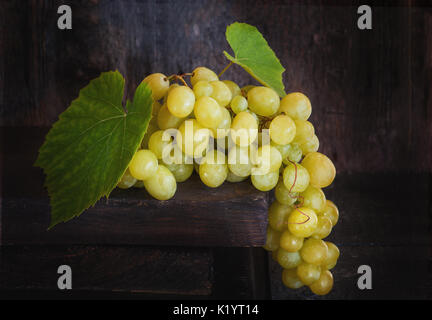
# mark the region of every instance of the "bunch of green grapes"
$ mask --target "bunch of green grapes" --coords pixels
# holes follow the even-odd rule
[[[326,294],[332,289],[333,277],[329,270],[334,267],[339,256],[339,250],[334,244],[321,240],[328,236],[338,219],[338,208],[327,199],[321,189],[331,185],[336,173],[335,167],[329,158],[318,152],[319,142],[313,126],[308,120],[312,112],[310,100],[302,93],[290,93],[281,99],[272,88],[249,85],[242,88],[232,81],[227,80],[221,81],[215,72],[205,67],[198,67],[190,74],[167,76],[160,73],[153,74],[142,80],[150,86],[154,100],[151,120],[141,145],[118,185],[119,188],[142,187],[157,200],[168,200],[174,196],[178,182],[184,182],[196,171],[203,183],[210,188],[220,187],[225,181],[235,183],[249,179],[255,188],[263,192],[275,189],[276,201],[270,206],[266,249],[273,252],[275,258],[283,268],[283,283],[290,288],[298,288],[307,284],[315,294]],[[190,85],[184,80],[185,76],[190,76]]]

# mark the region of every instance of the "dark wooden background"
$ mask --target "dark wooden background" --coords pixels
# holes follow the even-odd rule
[[[282,299],[317,298],[305,289],[297,291],[288,290],[281,285],[279,268],[259,246],[265,226],[265,208],[269,201],[244,185],[236,190],[244,199],[245,210],[237,220],[227,210],[213,222],[233,222],[233,229],[221,229],[219,241],[216,227],[198,228],[181,233],[175,228],[162,230],[158,239],[156,226],[150,237],[141,236],[133,215],[120,220],[115,209],[132,203],[151,207],[152,212],[174,212],[178,200],[184,204],[191,200],[186,192],[165,209],[139,200],[139,195],[115,194],[114,203],[104,203],[57,232],[47,236],[42,227],[49,220],[48,204],[40,170],[31,167],[46,130],[77,95],[80,88],[104,71],[117,69],[126,77],[129,96],[145,75],[154,72],[173,73],[190,71],[203,64],[219,72],[227,63],[221,52],[228,49],[224,34],[226,26],[235,21],[247,22],[259,28],[287,70],[283,76],[287,91],[302,91],[310,97],[314,109],[311,118],[321,142],[320,150],[334,160],[338,173],[334,185],[325,190],[327,197],[339,205],[341,218],[330,239],[340,246],[342,255],[335,271],[335,288],[327,298],[338,299],[432,298],[431,230],[432,154],[432,106],[430,94],[432,71],[432,5],[424,1],[383,1],[373,6],[373,30],[358,30],[357,25],[357,6],[350,1],[230,1],[66,1],[73,9],[73,29],[65,32],[57,29],[57,9],[64,1],[5,1],[0,2],[0,102],[2,189],[0,290],[9,294],[46,294],[56,296],[56,267],[61,264],[73,265],[76,295],[94,296],[100,294],[119,297],[264,298]],[[221,200],[232,191],[226,186],[211,197],[211,203],[193,201],[201,208],[194,221],[199,221],[204,210],[216,214],[230,205]],[[357,267],[363,264],[371,265],[374,275],[373,290],[363,292],[357,288]],[[244,85],[254,82],[243,70],[234,66],[223,76]],[[162,225],[173,217],[139,217],[139,226]],[[204,229],[214,235],[203,242]],[[254,235],[245,241],[240,232]],[[184,209],[178,209],[180,217],[186,216]],[[195,181],[191,181],[192,188],[200,188]],[[251,199],[262,205],[248,205]],[[155,246],[159,240],[166,246]]]

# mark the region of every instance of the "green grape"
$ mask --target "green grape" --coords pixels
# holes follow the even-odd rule
[[[225,108],[221,108],[222,112],[222,120],[219,124],[217,128],[212,130],[215,137],[215,138],[219,139],[224,138],[228,135],[230,130],[232,121],[231,116],[229,110]]]
[[[280,232],[276,231],[269,226],[267,228],[266,239],[266,243],[263,247],[265,250],[270,251],[277,251],[279,247],[280,237]]]
[[[251,144],[257,138],[258,132],[258,124],[255,118],[250,113],[246,112],[241,112],[235,116],[232,122],[230,134],[232,139],[234,143],[240,146],[247,146]]]
[[[309,287],[314,294],[319,295],[324,295],[328,294],[331,290],[333,286],[333,277],[330,271],[326,270],[322,272],[321,273],[320,278],[316,281],[312,283]]]
[[[232,98],[232,94],[230,90],[226,84],[221,81],[214,81],[209,83],[212,86],[213,90],[211,97],[216,100],[221,107],[226,107],[230,102]]]
[[[232,111],[236,114],[237,114],[243,111],[246,111],[248,107],[248,103],[246,98],[240,95],[236,95],[232,100],[230,104]]]
[[[311,284],[319,279],[321,274],[321,268],[320,266],[303,262],[297,268],[297,274],[301,282],[306,285],[311,285]]]
[[[332,224],[331,220],[327,217],[320,215],[318,215],[318,221],[317,228],[314,233],[313,232],[312,238],[319,239],[323,239],[330,235],[332,228]]]
[[[313,234],[317,227],[318,220],[316,213],[312,209],[305,207],[299,207],[301,208],[296,208],[292,211],[288,217],[288,230],[295,236],[304,238],[309,237]]]
[[[267,116],[265,117],[271,116],[277,112],[279,108],[280,102],[279,95],[272,89],[267,87],[259,86],[251,89],[247,94],[249,109],[255,113],[261,116]]]
[[[291,162],[300,162],[300,161],[302,157],[302,151],[299,145],[295,143],[291,143],[290,146],[289,152],[286,158],[283,159],[283,163],[286,165],[287,165]]]
[[[288,189],[284,186],[283,180],[280,180],[277,185],[275,189],[275,197],[278,202],[282,204],[288,205],[292,205],[296,202],[298,197],[298,193],[292,192],[290,193]]]
[[[194,109],[194,113],[197,120],[201,125],[207,128],[211,128],[216,129],[223,119],[224,115],[223,114],[222,109],[217,102],[217,101],[210,97],[203,96],[196,101]]]
[[[146,149],[148,148],[149,139],[153,133],[159,130],[158,125],[157,127],[157,122],[156,118],[152,118],[150,121],[145,134],[141,143],[141,148]]]
[[[239,86],[234,82],[229,80],[226,80],[222,81],[229,89],[231,91],[232,97],[233,98],[239,95],[241,95],[241,90]]]
[[[247,85],[243,87],[242,86],[241,91],[243,96],[247,96],[248,92],[252,89],[256,87],[257,86],[251,85]]]
[[[300,280],[297,275],[296,269],[284,269],[282,273],[282,281],[285,286],[291,289],[297,289],[303,287],[304,285]]]
[[[300,145],[304,143],[309,139],[310,139],[314,136],[315,132],[315,130],[313,126],[309,121],[299,120],[294,120],[294,121],[296,128],[296,134],[292,142]]]
[[[213,91],[213,87],[211,85],[208,81],[201,81],[203,80],[199,81],[193,86],[193,91],[195,95],[195,98],[198,99],[201,97],[205,96],[209,96],[211,95]]]
[[[270,136],[269,135],[269,131],[265,129],[261,130],[263,131],[258,132],[258,134],[257,138],[254,142],[255,146],[258,142],[258,146],[260,147],[268,145],[270,145],[275,148],[279,151],[279,150],[275,145],[271,144]]]
[[[191,80],[192,87],[193,86],[199,81],[209,81],[207,82],[215,81],[219,80],[218,77],[215,72],[205,67],[198,67],[193,71],[192,75]]]
[[[294,120],[307,120],[310,116],[312,111],[311,104],[308,98],[303,94],[299,92],[295,92],[287,95],[281,100],[280,105],[279,112],[282,112],[289,116]]]
[[[283,180],[286,188],[291,192],[301,192],[305,190],[309,184],[310,179],[308,171],[301,165],[294,163],[289,162],[283,172]]]
[[[300,250],[303,245],[304,239],[304,238],[293,235],[289,230],[285,230],[281,235],[280,240],[280,247],[289,252],[296,252]]]
[[[319,142],[318,138],[315,134],[312,136],[313,137],[308,139],[300,145],[301,150],[304,155],[307,155],[308,153],[315,152],[319,149]]]
[[[236,175],[240,177],[247,177],[251,174],[252,164],[250,160],[250,149],[247,147],[233,146],[228,153],[228,166],[230,171]]]
[[[270,207],[269,209],[268,218],[268,222],[271,227],[275,230],[281,232],[287,229],[287,219],[293,208],[291,206],[280,204],[279,202],[275,201],[274,201]]]
[[[193,172],[194,168],[193,164],[178,163],[166,164],[168,163],[163,163],[172,173],[174,176],[176,180],[176,182],[180,183],[185,181],[189,179]]]
[[[178,118],[185,118],[193,111],[195,102],[195,96],[193,91],[189,87],[185,86],[180,86],[173,89],[168,95],[167,101],[167,105],[169,112],[173,115]]]
[[[150,195],[159,200],[167,200],[172,198],[176,192],[177,186],[176,180],[173,174],[163,165],[159,165],[157,170],[155,174],[148,179],[144,181],[145,188]]]
[[[176,141],[178,146],[186,155],[191,157],[198,158],[202,156],[209,147],[210,139],[212,135],[211,130],[207,129],[200,125],[196,119],[189,119],[191,120],[186,120],[181,124],[177,134]]]
[[[283,115],[277,115],[271,122],[269,127],[270,131],[270,136],[271,140],[277,144],[282,145],[290,144],[296,135],[296,127],[294,122],[289,116]]]
[[[257,123],[258,127],[259,126],[261,121],[260,121],[259,117],[255,113],[248,109],[244,112],[246,112],[252,115]]]
[[[336,170],[334,165],[330,159],[322,153],[317,152],[313,152],[306,155],[300,164],[309,172],[310,178],[310,184],[318,188],[324,188],[328,186],[332,183],[334,179],[336,174]]]
[[[158,114],[161,107],[161,105],[158,101],[154,101],[152,105],[152,116],[157,117]]]
[[[276,186],[279,179],[279,171],[274,171],[266,174],[252,175],[251,176],[251,181],[255,188],[258,190],[266,192],[271,190]]]
[[[253,159],[252,163],[254,164],[254,168],[252,170],[252,175],[263,175],[267,174],[271,172],[278,171],[282,163],[282,157],[279,151],[274,147],[269,145],[265,145],[260,147],[256,153],[254,153],[252,159]]]
[[[335,244],[325,241],[327,242],[325,242],[328,248],[328,251],[327,256],[325,260],[322,265],[323,268],[329,270],[330,270],[335,266],[340,255],[340,252],[338,248]]]
[[[236,175],[230,171],[228,172],[227,181],[233,183],[241,182],[247,179],[247,177],[241,177]]]
[[[132,176],[138,180],[142,180],[143,181],[149,178],[155,174],[157,170],[158,164],[158,159],[152,151],[148,150],[138,150],[133,157],[129,165],[129,170]]]
[[[300,251],[301,258],[306,262],[312,264],[319,265],[323,264],[327,257],[328,252],[328,248],[326,244],[323,240],[319,239],[310,238],[305,240],[303,245]]]
[[[275,147],[280,153],[282,157],[282,159],[286,159],[290,154],[291,150],[291,144],[281,145],[277,144],[272,141],[270,142],[271,146]]]
[[[277,254],[277,260],[280,265],[285,269],[287,269],[296,268],[302,261],[301,257],[299,253],[300,252],[289,252],[281,248],[279,248]]]
[[[226,155],[219,151],[213,150],[207,153],[199,167],[199,174],[202,182],[209,187],[216,188],[223,184],[227,177],[228,173],[228,168],[226,162]]]
[[[158,159],[162,159],[165,151],[166,154],[168,147],[170,151],[172,148],[173,139],[169,137],[169,135],[164,136],[164,132],[163,130],[159,130],[155,132],[151,135],[151,136],[148,143],[149,150],[153,152],[153,153],[157,158]]]
[[[323,212],[324,209],[326,204],[326,198],[324,193],[320,188],[316,188],[311,185],[309,185],[304,191],[300,193],[300,197],[299,199],[302,203],[303,205],[312,209],[318,214],[322,212]]]
[[[144,188],[144,184],[143,181],[139,180],[137,180],[135,184],[132,186],[135,188]]]
[[[154,100],[158,100],[162,98],[166,93],[168,91],[169,85],[169,81],[166,76],[160,73],[155,73],[146,77],[143,81],[143,82],[147,83],[150,88],[152,92],[152,96]]]
[[[162,130],[164,130],[172,128],[178,128],[180,125],[184,120],[183,118],[179,118],[170,113],[170,112],[166,104],[164,104],[160,109],[157,117],[157,121],[158,127]]]
[[[178,83],[174,83],[170,85],[168,90],[166,94],[164,95],[163,104],[166,104],[167,102],[168,96],[171,91],[175,88],[179,87],[180,85]]]
[[[125,173],[123,175],[120,181],[118,182],[117,187],[121,188],[122,189],[127,189],[133,186],[137,181],[137,179],[132,176],[128,168]]]
[[[326,204],[322,213],[321,214],[322,216],[326,216],[327,217],[331,220],[333,228],[337,223],[339,218],[339,211],[335,204],[331,201],[330,200],[326,200]]]

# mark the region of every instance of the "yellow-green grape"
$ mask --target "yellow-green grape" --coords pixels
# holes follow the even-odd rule
[[[282,164],[282,157],[279,151],[274,147],[270,145],[265,145],[260,147],[256,153],[254,153],[253,159],[253,163],[254,167],[252,170],[252,175],[264,175],[270,172],[279,171],[279,169]]]
[[[229,89],[231,91],[232,97],[233,98],[239,95],[241,95],[241,90],[239,86],[234,82],[229,80],[226,80],[222,81]]]
[[[229,182],[234,183],[241,182],[247,179],[247,177],[241,177],[236,175],[230,171],[229,170],[228,175],[226,180]]]
[[[311,284],[319,279],[321,274],[321,268],[320,266],[303,262],[297,268],[297,274],[302,283],[306,285],[311,285]]]
[[[166,135],[164,139],[164,130],[158,130],[152,134],[149,140],[148,146],[149,148],[157,158],[158,159],[162,159],[164,153],[163,153],[165,148],[171,148],[172,141],[171,137],[170,139],[165,139],[167,137]]]
[[[216,100],[221,107],[226,107],[230,102],[232,98],[232,94],[230,90],[226,84],[221,81],[214,81],[209,83],[212,86],[213,90],[211,97]]]
[[[170,112],[166,104],[160,108],[157,118],[157,122],[158,126],[161,130],[165,130],[171,128],[178,128],[183,121],[185,120],[182,118],[177,117],[170,113]]]
[[[282,159],[286,159],[289,155],[292,147],[291,148],[291,144],[281,145],[277,144],[272,141],[271,140],[270,144],[277,149],[280,153],[282,157]]]
[[[247,177],[251,174],[252,164],[250,158],[250,149],[247,147],[234,146],[230,150],[228,154],[228,166],[230,171],[236,175],[240,177]]]
[[[262,116],[271,116],[277,112],[279,108],[280,102],[279,95],[272,89],[267,87],[260,86],[252,88],[248,93],[247,96],[248,101],[249,109],[255,113]]]
[[[180,86],[175,88],[168,94],[167,103],[167,107],[171,114],[178,118],[185,118],[193,111],[195,102],[195,96],[193,90],[186,86]]]
[[[158,100],[162,98],[166,93],[168,91],[169,85],[169,81],[165,75],[160,73],[155,73],[146,77],[143,81],[143,82],[147,83],[150,88],[152,92],[152,96],[154,100]]]
[[[270,207],[269,209],[268,218],[268,222],[271,227],[275,230],[276,230],[280,232],[287,229],[287,219],[293,208],[291,206],[280,204],[279,202],[275,201],[274,201]]]
[[[309,174],[307,170],[301,165],[294,163],[289,162],[284,170],[283,175],[283,180],[286,188],[291,192],[303,192],[308,187],[310,180]]]
[[[266,239],[266,243],[263,247],[265,250],[270,251],[277,251],[279,247],[280,239],[281,234],[280,233],[269,226],[267,228]]]
[[[315,152],[319,149],[319,141],[318,137],[315,134],[312,136],[313,137],[308,139],[300,145],[301,150],[304,155],[307,155],[308,153]]]
[[[211,85],[208,81],[201,81],[203,80],[199,81],[193,86],[193,91],[195,95],[195,98],[198,99],[203,96],[209,96],[211,95],[213,91],[213,87]]]
[[[200,125],[196,119],[190,119],[184,121],[180,126],[177,133],[176,142],[179,148],[188,156],[196,158],[201,157],[209,147],[211,132],[210,130]]]
[[[175,88],[181,86],[177,83],[174,83],[170,85],[166,94],[164,95],[163,104],[166,104],[168,97],[169,93]]]
[[[175,163],[169,164],[163,163],[173,174],[177,182],[180,183],[185,181],[189,179],[193,172],[194,168],[193,164],[179,163]]]
[[[282,273],[282,281],[285,286],[291,289],[297,289],[303,287],[304,285],[298,277],[297,274],[296,269],[284,269]]]
[[[149,139],[153,133],[159,130],[157,123],[157,119],[153,117],[150,121],[145,134],[141,143],[141,148],[146,149],[148,148]]]
[[[331,220],[327,217],[320,215],[318,215],[318,223],[317,228],[314,233],[313,232],[312,238],[319,239],[323,239],[330,235],[332,228],[332,224]]]
[[[226,158],[225,154],[224,154],[219,151],[213,150],[207,153],[199,167],[199,174],[202,182],[206,185],[213,188],[219,187],[226,179],[228,174],[228,170]]]
[[[259,147],[272,144],[272,147],[275,147],[279,152],[279,147],[278,149],[275,145],[271,143],[269,132],[268,130],[264,130],[259,132],[258,133],[257,139],[253,142],[256,146],[257,142]]]
[[[280,145],[285,145],[291,143],[296,135],[296,128],[295,123],[289,116],[283,115],[277,115],[271,122],[269,127],[270,131],[270,136],[271,140]]]
[[[322,272],[321,273],[320,278],[316,281],[312,283],[309,287],[314,294],[319,295],[324,295],[328,294],[331,290],[333,286],[333,277],[330,271],[326,270]]]
[[[138,180],[142,180],[142,181],[146,180],[155,174],[158,166],[158,159],[152,151],[148,150],[138,150],[133,157],[129,165],[129,170],[132,176]]]
[[[158,101],[154,101],[152,105],[152,116],[157,117],[158,114],[161,107],[161,105]]]
[[[306,262],[312,264],[319,265],[323,264],[327,257],[328,249],[327,244],[323,240],[319,239],[310,238],[305,240],[303,245],[300,251],[301,258]]]
[[[252,115],[253,116],[257,123],[258,126],[260,124],[260,120],[258,116],[253,112],[251,110],[247,109],[248,110],[244,111]]]
[[[299,163],[302,157],[302,151],[299,145],[295,143],[291,143],[290,146],[289,152],[286,158],[284,158],[283,162],[286,166],[287,165],[291,162],[290,161]]]
[[[232,141],[236,144],[240,146],[247,146],[251,144],[257,138],[258,132],[258,124],[256,120],[253,115],[245,111],[243,111],[235,116],[232,122],[230,133]]]
[[[287,222],[288,226],[288,230],[295,236],[304,238],[309,237],[314,233],[317,227],[318,221],[316,213],[312,209],[305,207],[299,207],[301,208],[296,208],[292,211],[288,217],[288,221]]]
[[[277,250],[273,251],[272,250],[271,255],[272,259],[276,262],[277,262]]]
[[[325,242],[328,248],[327,258],[326,259],[322,265],[323,268],[329,270],[330,270],[335,266],[340,255],[340,252],[338,248],[335,244],[325,241],[327,242]]]
[[[194,108],[194,113],[197,120],[201,125],[207,128],[217,128],[223,119],[222,109],[217,102],[217,101],[210,97],[204,96],[196,101]]]
[[[277,183],[279,179],[279,171],[274,171],[266,174],[251,175],[251,181],[253,185],[256,189],[264,192],[272,190],[277,184]]]
[[[225,108],[221,108],[222,112],[222,120],[217,127],[217,128],[212,130],[216,139],[221,139],[226,137],[229,133],[231,126],[232,121],[231,116],[229,110]]]
[[[168,200],[172,198],[176,192],[177,186],[176,180],[173,174],[163,165],[159,165],[157,170],[155,174],[146,180],[145,179],[144,184],[145,188],[150,195],[159,200]]]
[[[254,85],[247,85],[241,88],[241,93],[242,91],[243,96],[247,96],[248,92],[256,86]]]
[[[304,143],[309,139],[310,139],[314,136],[315,132],[315,130],[313,126],[309,121],[301,120],[294,120],[294,121],[296,128],[296,134],[292,142],[300,145]]]
[[[237,114],[243,111],[246,111],[248,107],[248,103],[246,98],[240,95],[236,95],[232,100],[230,104],[232,111],[236,114]]]
[[[299,92],[295,92],[287,95],[281,100],[280,105],[279,112],[282,112],[289,116],[294,120],[306,120],[310,117],[312,110],[310,100],[303,94]]]
[[[336,170],[334,165],[330,159],[322,153],[317,152],[313,152],[306,155],[300,164],[309,172],[310,178],[310,184],[318,188],[324,188],[328,186],[332,183],[334,179],[336,174]]]
[[[326,204],[324,209],[321,215],[324,216],[328,217],[331,220],[333,228],[337,223],[339,218],[339,211],[336,205],[331,201],[330,200],[326,200]]]
[[[199,81],[209,81],[207,82],[215,81],[219,80],[218,77],[215,72],[205,67],[198,67],[193,71],[192,75],[191,80],[192,87],[193,86]]]
[[[132,176],[128,168],[125,173],[123,175],[120,181],[118,182],[117,187],[121,188],[122,189],[127,189],[133,186],[137,181],[137,179]]]
[[[312,209],[318,214],[322,212],[323,212],[324,209],[326,204],[326,198],[324,193],[320,188],[316,188],[311,185],[309,185],[304,191],[299,194],[303,198],[298,199],[302,202],[303,205]]]
[[[288,205],[292,205],[296,202],[298,197],[298,193],[292,192],[290,193],[283,182],[283,180],[280,180],[277,185],[275,189],[275,197],[278,202],[282,204]]]
[[[132,186],[135,188],[144,188],[144,184],[143,181],[139,180],[137,180],[135,184]]]
[[[280,247],[289,252],[296,252],[300,250],[303,245],[304,239],[304,238],[293,235],[289,230],[285,230],[281,235],[280,240]]]
[[[281,248],[279,248],[277,254],[277,260],[280,265],[284,268],[287,269],[296,268],[302,261],[301,257],[299,253],[300,252],[289,252]]]

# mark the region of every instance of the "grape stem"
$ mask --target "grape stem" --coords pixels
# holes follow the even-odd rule
[[[169,80],[173,80],[173,79],[178,81],[178,80],[182,82],[185,86],[189,87],[189,86],[185,81],[183,78],[185,76],[191,76],[194,74],[192,73],[184,73],[182,74],[174,74],[169,76],[168,79]]]
[[[226,71],[232,66],[233,62],[231,62],[219,73],[218,77],[220,78],[225,72]]]

